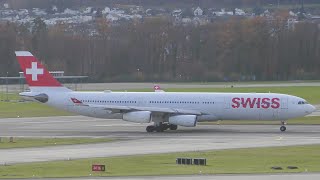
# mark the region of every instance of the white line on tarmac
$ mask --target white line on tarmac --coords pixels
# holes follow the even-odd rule
[[[120,126],[127,127],[125,126],[140,127],[148,126],[145,124],[105,124],[101,125],[93,125],[91,126],[98,127],[107,127]]]

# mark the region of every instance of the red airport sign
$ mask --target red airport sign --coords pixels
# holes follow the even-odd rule
[[[105,165],[92,165],[92,171],[105,171]]]

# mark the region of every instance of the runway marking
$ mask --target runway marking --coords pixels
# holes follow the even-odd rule
[[[143,127],[148,125],[145,124],[105,124],[101,125],[93,125],[91,126],[100,127],[107,127],[120,126],[124,126],[122,127],[128,126]]]
[[[78,122],[76,121],[71,121],[73,122],[69,121],[71,122],[65,121],[44,121],[46,122],[42,121],[38,121],[40,122],[35,121],[31,121],[29,122],[20,122],[23,124],[42,124],[57,123],[67,123]]]
[[[39,124],[54,123],[67,123],[82,122],[92,122],[103,121],[101,120],[72,120],[58,121],[60,120],[56,121],[52,120],[53,121],[29,121],[19,122],[19,121],[15,123],[30,124]],[[102,122],[106,122],[108,121],[104,121]]]

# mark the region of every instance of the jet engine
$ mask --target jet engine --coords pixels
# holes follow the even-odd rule
[[[48,102],[49,98],[47,94],[41,94],[34,96],[34,99],[42,103],[44,103]]]
[[[123,115],[123,120],[126,121],[138,123],[149,123],[151,120],[151,112],[149,111],[133,111],[135,112],[131,112],[125,113]]]
[[[177,125],[187,127],[192,127],[196,126],[197,120],[197,116],[195,115],[175,115],[177,116],[173,116],[169,117],[169,124]]]

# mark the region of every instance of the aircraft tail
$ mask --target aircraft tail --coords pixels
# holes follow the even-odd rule
[[[61,85],[61,83],[57,81],[41,63],[29,52],[27,51],[17,51],[15,52],[18,61],[26,79],[27,84],[28,84],[31,91],[32,92],[40,92],[53,91],[51,90],[58,91],[71,91],[71,90]]]
[[[164,89],[163,91],[159,85],[154,85],[154,91],[157,92],[165,92]]]

